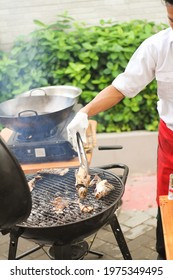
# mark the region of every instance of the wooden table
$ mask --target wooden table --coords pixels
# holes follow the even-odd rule
[[[79,161],[78,157],[76,157],[71,160],[66,161],[48,162],[41,163],[21,164],[22,170],[23,168],[24,173],[28,174],[29,173],[34,173],[38,171],[39,170],[46,168],[58,168],[75,167],[79,166]],[[92,157],[92,153],[93,149],[96,145],[96,132],[97,122],[93,120],[90,120],[89,122],[89,126],[87,130],[87,143],[85,146],[86,155],[88,160],[89,165],[90,164]],[[13,132],[13,131],[7,128],[6,128],[1,131],[0,135],[3,139],[6,143]]]
[[[168,200],[168,196],[160,196],[160,205],[162,221],[164,238],[165,243],[166,255],[167,260],[173,260],[173,200]]]

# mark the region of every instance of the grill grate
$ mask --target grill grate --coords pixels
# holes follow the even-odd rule
[[[89,170],[92,179],[96,173],[102,179],[107,179],[114,187],[110,194],[99,200],[96,200],[94,196],[94,187],[89,187],[88,190],[87,198],[81,201],[83,204],[90,205],[94,206],[94,210],[90,213],[85,213],[81,212],[78,202],[78,195],[76,191],[75,184],[75,168],[71,168],[64,176],[62,176],[55,174],[47,174],[45,173],[41,174],[42,178],[36,182],[35,186],[31,194],[32,198],[32,209],[27,221],[19,225],[26,227],[51,227],[65,225],[88,219],[104,211],[110,207],[114,204],[118,203],[123,194],[124,190],[124,186],[120,178],[114,174],[104,170],[95,168]],[[63,211],[63,213],[56,214],[54,210],[52,202],[58,195],[68,201],[68,205]],[[31,175],[25,175],[28,181],[35,177],[36,173]]]

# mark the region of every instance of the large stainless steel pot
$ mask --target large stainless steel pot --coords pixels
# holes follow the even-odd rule
[[[81,95],[82,91],[80,88],[72,86],[64,85],[60,85],[56,86],[52,86],[36,88],[32,89],[29,91],[23,93],[16,96],[17,98],[20,97],[26,97],[31,95],[32,92],[32,95],[37,95],[39,96],[44,94],[45,93],[50,96],[62,96],[72,98],[77,102],[80,95]]]
[[[41,96],[30,95],[26,97],[21,97],[13,99],[8,100],[0,104],[0,122],[2,125],[20,133],[31,134],[38,133],[43,131],[48,132],[52,129],[57,125],[67,118],[73,107],[75,103],[74,99],[68,97],[60,96],[49,96],[45,94]]]

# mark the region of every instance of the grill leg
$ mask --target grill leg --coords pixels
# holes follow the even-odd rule
[[[97,256],[100,258],[103,257],[103,253],[91,250],[89,250],[89,253]]]
[[[128,248],[123,234],[118,221],[116,215],[114,214],[110,220],[110,222],[109,222],[112,229],[114,235],[116,239],[121,252],[125,260],[132,260],[132,258]]]
[[[19,237],[22,233],[21,229],[17,228],[15,228],[11,230],[10,235],[10,243],[8,255],[8,260],[14,260],[16,259],[17,247],[18,243],[18,239]]]
[[[20,255],[16,257],[16,261],[17,260],[24,258],[24,257],[29,255],[43,248],[44,245],[39,245],[37,246],[32,249],[27,251]]]

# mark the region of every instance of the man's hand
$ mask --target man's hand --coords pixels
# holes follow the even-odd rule
[[[71,143],[75,150],[77,150],[77,141],[76,134],[78,131],[80,135],[83,142],[85,143],[87,142],[86,137],[86,131],[88,127],[89,123],[88,119],[88,115],[87,114],[82,112],[78,112],[72,120],[68,125],[67,127],[68,141],[71,142]]]

